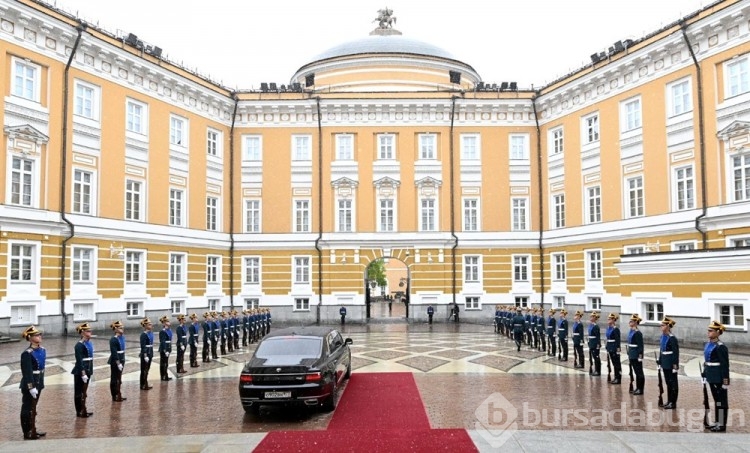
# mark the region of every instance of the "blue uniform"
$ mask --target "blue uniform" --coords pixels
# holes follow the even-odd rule
[[[21,380],[19,386],[22,392],[22,401],[20,417],[22,430],[26,439],[37,439],[45,434],[36,432],[36,408],[44,386],[44,374],[46,358],[46,350],[40,346],[36,348],[28,347],[21,355],[20,365],[21,367]],[[33,394],[32,389],[37,393]]]
[[[718,427],[725,429],[728,418],[728,392],[727,388],[730,382],[729,359],[728,347],[719,341],[713,342],[709,341],[705,346],[704,351],[704,366],[703,371],[715,402],[715,420]]]
[[[87,412],[86,404],[88,381],[93,374],[93,354],[94,350],[93,345],[89,340],[85,341],[81,340],[74,345],[75,364],[71,373],[74,377],[74,403],[78,417],[88,417],[91,413]]]

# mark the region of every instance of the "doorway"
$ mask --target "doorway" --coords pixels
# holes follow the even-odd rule
[[[365,272],[365,290],[368,321],[395,322],[406,322],[409,316],[409,292],[410,285],[409,270],[405,263],[395,258],[380,258],[370,263]]]

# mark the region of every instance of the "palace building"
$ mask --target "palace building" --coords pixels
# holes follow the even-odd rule
[[[513,82],[488,83],[466,62],[435,45],[408,38],[384,22],[368,35],[331,48],[310,61],[302,61],[286,84],[267,83],[258,90],[233,90],[161,57],[162,50],[129,34],[118,36],[39,0],[0,0],[0,30],[3,142],[0,167],[0,331],[15,334],[33,322],[49,332],[65,332],[83,320],[102,328],[116,318],[134,327],[141,317],[269,306],[275,321],[306,323],[337,321],[340,306],[346,306],[350,322],[368,322],[373,295],[400,293],[409,305],[409,321],[425,321],[427,305],[433,305],[441,323],[454,302],[460,307],[462,322],[491,323],[496,304],[563,308],[642,315],[646,329],[654,335],[664,314],[675,319],[682,336],[705,337],[705,326],[714,318],[728,326],[725,343],[746,342],[750,307],[750,1],[720,0],[638,40],[623,40],[591,56],[591,63],[545,86],[530,89]],[[368,271],[374,261],[395,269],[386,288],[377,288]]]

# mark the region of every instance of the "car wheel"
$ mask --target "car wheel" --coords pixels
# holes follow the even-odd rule
[[[254,405],[247,406],[243,406],[245,412],[253,415],[258,416],[260,413],[260,405],[256,404],[252,404]]]
[[[332,391],[330,396],[323,402],[322,407],[323,410],[329,412],[334,410],[336,406],[337,402],[337,384],[335,378],[332,381]]]
[[[351,376],[351,354],[349,357],[349,363],[348,363],[346,372],[344,376],[345,377],[343,378],[348,380]]]

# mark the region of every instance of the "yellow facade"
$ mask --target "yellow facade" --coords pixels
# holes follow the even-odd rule
[[[277,321],[308,322],[336,319],[338,306],[348,306],[350,319],[366,321],[368,265],[379,258],[405,263],[405,276],[388,283],[391,289],[406,277],[410,305],[462,303],[462,320],[488,323],[497,303],[636,313],[655,325],[664,314],[680,318],[696,333],[709,318],[725,320],[737,339],[746,331],[750,297],[750,94],[750,4],[728,0],[707,8],[536,90],[486,84],[470,66],[426,45],[424,53],[397,53],[405,38],[375,31],[355,56],[343,45],[320,60],[303,63],[285,90],[233,91],[154,55],[153,48],[81,23],[76,18],[31,0],[4,2],[8,6],[0,26],[1,82],[5,95],[3,157],[0,162],[0,270],[0,324],[10,329],[37,322],[52,330],[65,330],[74,321],[136,320],[140,317],[259,305],[271,307]],[[425,311],[417,309],[409,317],[418,321]]]

